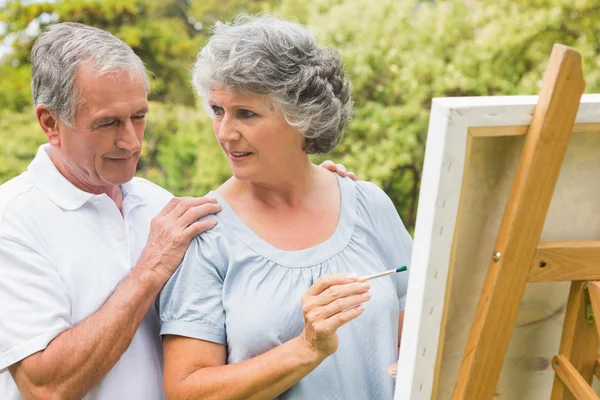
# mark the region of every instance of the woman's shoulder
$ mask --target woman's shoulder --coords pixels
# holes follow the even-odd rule
[[[397,210],[389,196],[378,186],[372,182],[359,180],[351,183],[355,188],[355,197],[357,218],[368,225],[377,227],[393,225],[403,225]]]
[[[360,207],[365,207],[369,208],[373,207],[382,208],[389,208],[390,206],[395,209],[391,200],[387,194],[378,186],[374,183],[369,181],[357,180],[354,184],[356,188],[357,205]]]

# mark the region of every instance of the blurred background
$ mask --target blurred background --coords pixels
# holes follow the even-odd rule
[[[537,94],[552,45],[557,42],[574,47],[583,54],[587,93],[600,92],[600,0],[466,0],[444,1],[380,0],[91,0],[22,1],[0,0],[0,184],[24,171],[45,138],[34,117],[30,88],[31,68],[28,59],[33,42],[46,25],[61,21],[80,22],[109,31],[129,44],[142,59],[152,74],[152,93],[144,146],[138,174],[164,187],[177,195],[202,195],[220,185],[230,175],[228,164],[215,141],[210,121],[191,89],[189,70],[215,22],[228,20],[240,13],[269,13],[308,25],[322,45],[331,45],[341,52],[352,83],[356,112],[343,141],[333,153],[313,158],[316,163],[328,158],[344,164],[361,179],[374,181],[391,197],[409,230],[414,229],[430,106],[432,97]]]

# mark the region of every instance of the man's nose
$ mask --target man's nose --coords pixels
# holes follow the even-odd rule
[[[131,152],[137,152],[141,150],[141,143],[137,135],[134,125],[130,119],[126,121],[123,127],[120,135],[117,142],[117,147],[127,150]]]

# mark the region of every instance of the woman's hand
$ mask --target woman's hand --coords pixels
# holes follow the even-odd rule
[[[338,328],[359,316],[364,310],[363,303],[369,300],[371,296],[369,291],[370,283],[357,281],[357,276],[353,274],[324,275],[316,281],[302,297],[302,307],[305,323],[304,329],[300,337],[315,354],[320,359],[324,359],[334,353],[338,347],[338,337],[336,332]]]

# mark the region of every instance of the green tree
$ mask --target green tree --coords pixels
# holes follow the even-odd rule
[[[212,122],[206,113],[201,107],[193,108],[182,106],[151,103],[148,119],[142,157],[138,168],[141,175],[179,195],[204,195],[210,190],[216,188],[230,176],[229,164],[217,143],[212,130]]]
[[[523,2],[514,0],[458,1],[412,1],[380,0],[375,4],[368,0],[285,0],[276,12],[288,18],[296,19],[312,27],[321,42],[335,47],[342,53],[353,87],[353,94],[356,104],[356,116],[348,127],[345,139],[331,157],[355,170],[361,178],[375,181],[390,195],[408,226],[414,227],[431,99],[435,97],[537,94],[552,45],[557,42],[578,48],[584,58],[587,92],[599,92],[600,85],[600,0],[540,0]]]
[[[29,108],[31,101],[30,83],[32,69],[27,59],[36,36],[24,33],[32,23],[43,30],[46,25],[60,21],[79,22],[109,31],[126,42],[142,58],[152,75],[151,111],[149,115],[142,160],[139,165],[139,173],[179,195],[203,194],[217,186],[229,176],[229,169],[213,137],[210,120],[196,103],[190,83],[190,70],[196,55],[205,42],[210,28],[218,20],[227,20],[242,12],[257,13],[274,0],[247,1],[240,0],[192,2],[185,0],[158,1],[152,0],[66,0],[43,3],[24,3],[20,1],[9,0],[0,11],[0,20],[8,22],[0,40],[10,37],[16,38],[12,43],[13,52],[0,61],[0,108],[3,112],[3,128],[0,132],[0,144],[5,144],[0,173],[0,182],[6,181],[24,169],[35,153],[37,146],[45,141]]]
[[[326,157],[344,163],[363,179],[372,180],[383,188],[393,200],[408,227],[414,226],[431,101],[432,97],[537,94],[552,45],[557,42],[575,47],[582,53],[588,93],[600,90],[600,0],[533,0],[528,2],[513,0],[414,1],[410,0],[314,0],[250,1],[240,0],[195,2],[177,1],[108,0],[102,1],[64,0],[55,3],[24,6],[11,1],[1,15],[9,22],[9,33],[21,32],[30,22],[44,13],[56,13],[60,20],[75,20],[106,28],[132,45],[157,76],[146,136],[143,159],[138,172],[177,194],[203,194],[217,186],[230,175],[227,163],[214,139],[209,119],[200,105],[194,105],[188,71],[214,20],[230,18],[241,11],[255,12],[263,9],[308,25],[322,43],[336,47],[342,53],[353,88],[356,112],[343,141],[332,154],[314,158],[318,162]],[[28,110],[26,116],[5,111],[0,116],[0,143],[3,149],[0,170],[0,182],[23,170],[44,138]],[[11,84],[14,90],[0,92],[0,108],[18,110],[26,103],[18,93],[28,87],[27,53],[32,41],[15,42],[17,49],[11,58],[18,64],[17,71],[1,87]]]
[[[0,12],[0,19],[8,21],[5,32],[0,38],[19,37],[12,44],[13,53],[5,57],[0,68],[4,71],[13,69],[13,73],[6,77],[6,82],[14,81],[19,94],[17,101],[5,96],[0,97],[0,107],[21,110],[24,106],[22,98],[30,98],[29,82],[30,74],[28,58],[35,36],[30,37],[24,32],[29,25],[38,25],[42,31],[48,24],[58,21],[78,22],[107,30],[123,40],[142,58],[152,75],[152,99],[165,102],[194,105],[194,97],[189,85],[189,71],[195,55],[205,39],[188,20],[185,8],[178,7],[178,1],[108,0],[98,1],[70,0],[42,3],[25,3],[10,0]],[[21,78],[27,76],[27,80]]]
[[[40,129],[33,113],[16,113],[9,110],[0,110],[0,183],[8,180],[18,175],[27,169],[27,167],[35,155],[38,147],[46,141],[44,134]]]

